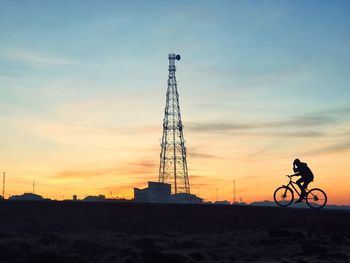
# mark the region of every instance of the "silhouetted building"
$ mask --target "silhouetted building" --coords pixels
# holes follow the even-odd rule
[[[174,203],[196,203],[198,204],[203,203],[203,199],[193,194],[185,193],[179,193],[171,196],[171,202]]]
[[[79,200],[77,198],[77,195],[73,195],[73,200],[75,201]]]
[[[195,195],[187,193],[180,193],[171,195],[171,185],[166,183],[152,182],[148,182],[148,188],[141,189],[137,188],[134,188],[134,201],[139,202],[163,203],[203,203],[203,199],[198,197]]]
[[[230,202],[226,200],[222,200],[224,201],[215,201],[214,204],[217,205],[230,205]]]
[[[107,198],[103,195],[100,195],[96,196],[88,196],[83,199],[85,201],[105,201],[106,199]]]
[[[9,198],[9,200],[34,200],[38,201],[51,200],[47,198],[43,198],[42,196],[36,194],[30,193],[25,193],[21,195],[14,195]]]
[[[141,189],[137,188],[134,188],[134,201],[139,202],[147,202],[162,203],[166,203],[170,202],[171,190],[171,186],[170,184],[155,182],[148,182],[148,188]]]

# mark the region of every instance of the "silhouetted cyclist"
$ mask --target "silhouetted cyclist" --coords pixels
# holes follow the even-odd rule
[[[314,178],[314,176],[312,172],[306,163],[301,162],[299,159],[295,159],[293,163],[293,170],[295,173],[295,174],[291,176],[301,176],[301,178],[296,181],[301,191],[300,198],[294,203],[301,203],[304,198],[306,194],[305,190],[310,182],[312,182]]]

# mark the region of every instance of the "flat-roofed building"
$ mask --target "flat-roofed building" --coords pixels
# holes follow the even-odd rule
[[[139,202],[143,202],[162,203],[166,203],[170,202],[171,190],[171,186],[170,184],[155,182],[148,182],[148,187],[143,189],[135,188],[134,189],[134,201]]]

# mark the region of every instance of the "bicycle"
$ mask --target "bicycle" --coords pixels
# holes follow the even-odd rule
[[[290,179],[288,184],[277,188],[274,193],[274,200],[276,204],[282,207],[286,207],[292,204],[292,203],[294,199],[294,193],[296,193],[300,198],[299,187],[296,187],[297,183],[292,180],[292,176],[288,175],[286,176]],[[320,209],[326,205],[327,201],[327,196],[325,192],[321,189],[317,188],[313,188],[309,190],[307,188],[305,189],[306,193],[304,200],[305,199],[308,206],[313,209]]]

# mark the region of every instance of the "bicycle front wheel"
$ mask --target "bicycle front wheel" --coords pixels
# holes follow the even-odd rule
[[[327,202],[327,197],[326,193],[322,190],[318,188],[314,188],[310,190],[309,191],[306,197],[306,202],[310,208],[317,209],[319,209],[325,206]]]
[[[277,188],[274,193],[274,200],[276,203],[278,205],[282,207],[286,207],[290,205],[293,202],[294,198],[294,194],[292,190],[288,187],[284,186],[280,186],[282,187]]]

